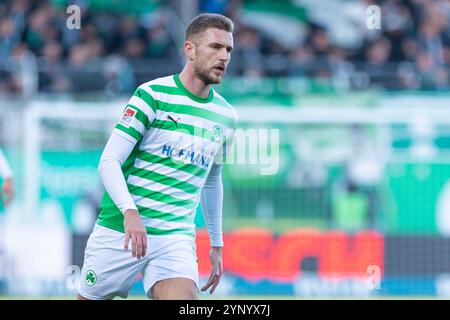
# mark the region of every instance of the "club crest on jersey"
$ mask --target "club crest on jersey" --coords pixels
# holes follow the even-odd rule
[[[212,132],[212,136],[215,141],[220,143],[221,141],[222,143],[223,135],[223,131],[221,127],[217,125],[213,127]]]
[[[120,124],[121,124],[126,127],[129,127],[133,118],[134,118],[136,114],[136,110],[133,109],[129,107],[127,107],[124,112],[121,119],[120,120]]]

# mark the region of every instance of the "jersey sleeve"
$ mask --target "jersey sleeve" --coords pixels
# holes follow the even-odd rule
[[[232,149],[233,147],[236,134],[237,124],[237,114],[238,113],[234,112],[234,122],[232,127],[226,129],[223,135],[223,141],[219,149],[214,158],[214,163],[219,164],[230,163],[228,162],[233,160],[233,156]]]
[[[211,246],[223,247],[222,222],[223,194],[222,175],[221,176],[222,169],[222,165],[213,164],[203,187],[201,195],[201,202],[204,219],[209,233]]]
[[[113,133],[110,137],[104,149],[99,163],[98,170],[105,189],[110,197],[122,213],[123,214],[129,209],[137,210],[137,209],[129,192],[127,186],[121,167],[128,157],[134,148],[134,144],[127,139]]]
[[[156,115],[155,111],[156,111],[154,99],[149,89],[145,89],[145,85],[140,85],[135,91],[133,95],[128,102],[120,119],[115,127],[113,132],[120,135],[135,144],[141,140],[143,136],[150,127]]]

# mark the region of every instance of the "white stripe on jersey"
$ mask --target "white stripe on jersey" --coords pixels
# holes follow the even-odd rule
[[[154,117],[155,112],[153,110],[144,100],[139,97],[135,96],[132,96],[129,101],[128,104],[134,105],[135,106],[141,110],[149,119],[150,123]]]
[[[186,172],[172,168],[162,164],[156,163],[150,163],[146,161],[140,159],[136,159],[134,165],[136,167],[141,169],[145,169],[156,172],[163,175],[177,179],[181,181],[187,182],[197,187],[202,187],[204,183],[204,179]]]
[[[151,128],[151,130],[143,137],[141,141],[140,150],[151,150],[157,148],[161,148],[165,144],[174,144],[188,148],[188,146],[194,145],[207,151],[208,153],[215,152],[220,148],[220,144],[213,140],[207,140],[200,137],[191,135],[186,133],[175,131],[166,130],[157,128]]]
[[[179,229],[185,229],[194,231],[196,226],[191,223],[188,223],[172,222],[158,219],[145,217],[146,216],[141,216],[141,219],[145,226],[156,228],[162,230]]]
[[[139,206],[156,210],[163,212],[181,216],[188,215],[192,213],[192,209],[188,209],[178,206],[176,206],[160,202],[155,200],[133,194],[131,195],[136,205]]]
[[[196,195],[187,193],[185,191],[169,186],[153,181],[149,180],[133,175],[129,175],[127,182],[132,185],[144,188],[151,191],[161,192],[181,200],[185,200],[196,201],[197,197]]]

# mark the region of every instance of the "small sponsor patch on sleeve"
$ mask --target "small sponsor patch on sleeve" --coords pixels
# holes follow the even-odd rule
[[[133,109],[129,107],[127,107],[124,112],[119,122],[122,125],[126,127],[129,127],[132,121],[136,114],[136,110]]]

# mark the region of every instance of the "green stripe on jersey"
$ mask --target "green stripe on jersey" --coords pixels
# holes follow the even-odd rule
[[[231,109],[231,105],[225,100],[224,99],[217,96],[214,96],[212,102],[213,103],[217,105],[221,106],[225,108]]]
[[[147,225],[146,230],[148,235],[164,235],[179,234],[183,234],[188,235],[195,238],[195,233],[194,229],[182,228],[170,229],[166,230],[149,227]]]
[[[163,85],[153,84],[154,85],[150,85],[150,87],[154,92],[163,93],[171,95],[175,95],[186,96],[184,93],[184,91],[177,87],[172,87]]]
[[[184,181],[179,180],[163,174],[158,173],[154,171],[133,167],[129,173],[129,174],[165,185],[171,187],[179,189],[187,193],[192,194],[196,194],[200,188],[194,185]]]
[[[174,131],[191,135],[199,137],[206,140],[212,140],[212,136],[210,131],[206,129],[186,124],[180,123],[179,122],[178,127],[174,122],[170,121],[155,119],[153,123],[152,127],[164,130]]]
[[[133,185],[128,183],[127,185],[130,193],[139,196],[167,204],[184,208],[188,209],[192,209],[196,207],[197,203],[191,200],[185,200],[174,197],[168,194],[153,190],[150,190],[143,187]]]
[[[137,156],[138,159],[146,161],[152,163],[157,164],[161,164],[171,168],[185,172],[202,178],[206,175],[207,171],[206,169],[190,164],[184,163],[175,159],[168,157],[163,157],[143,151],[141,151]]]
[[[157,109],[162,111],[171,112],[188,115],[199,117],[213,122],[217,122],[221,124],[230,128],[234,127],[235,120],[231,118],[217,113],[212,111],[188,105],[180,104],[176,104],[168,103],[156,100]]]
[[[155,113],[156,111],[154,98],[146,91],[144,89],[138,88],[133,95],[138,97],[142,99]]]
[[[142,137],[142,134],[134,128],[130,126],[131,127],[126,127],[120,124],[117,124],[115,128],[120,130],[126,133],[137,140],[138,141],[140,141]]]
[[[193,216],[185,215],[176,215],[172,213],[168,213],[140,206],[137,206],[139,214],[146,217],[151,218],[158,219],[170,222],[185,223],[189,223],[193,222]]]
[[[173,74],[173,79],[177,86],[179,88],[183,91],[186,96],[195,101],[202,103],[207,103],[211,101],[213,97],[213,90],[211,87],[209,90],[209,94],[207,98],[203,98],[196,95],[189,91],[184,85],[179,77],[179,74]]]
[[[151,123],[150,122],[146,114],[141,110],[137,107],[131,104],[128,104],[127,107],[129,107],[136,111],[136,116],[135,114],[136,119],[140,121],[147,130],[149,128]]]

